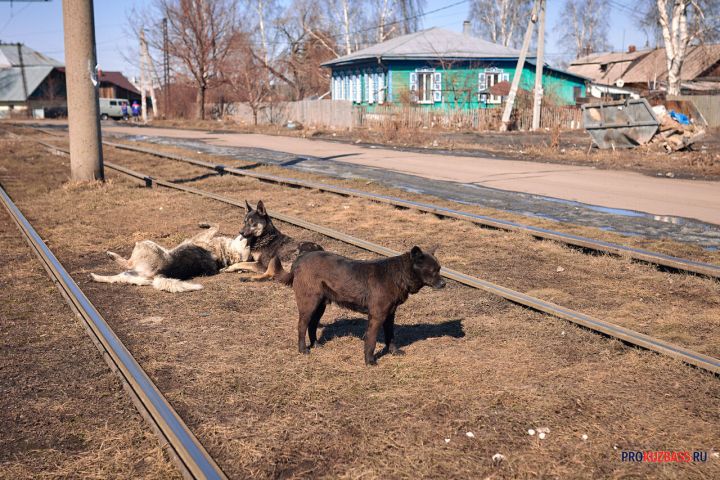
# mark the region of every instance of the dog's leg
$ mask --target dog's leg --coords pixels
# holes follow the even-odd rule
[[[264,273],[257,275],[251,276],[251,281],[259,281],[271,279],[278,273],[277,266],[274,260],[275,257],[273,257]]]
[[[387,316],[387,312],[373,312],[371,311],[369,315],[369,324],[365,339],[364,349],[365,363],[367,365],[376,365],[377,363],[375,351],[378,333],[383,322]]]
[[[263,273],[262,268],[260,264],[256,262],[239,262],[229,266],[222,270],[223,272],[227,273],[239,271],[249,271],[259,273]]]
[[[393,355],[403,355],[406,353],[397,347],[394,340],[394,330],[395,312],[391,312],[387,317],[383,325],[386,347],[387,352]]]
[[[109,257],[118,264],[121,268],[125,269],[129,269],[130,268],[129,264],[129,260],[122,257],[116,253],[109,251],[106,252],[106,253],[108,257]]]
[[[326,306],[325,302],[321,302],[312,314],[310,320],[309,325],[308,332],[310,343],[310,347],[314,347],[317,341],[317,330],[320,320],[325,312]]]
[[[135,272],[127,271],[116,275],[110,276],[104,276],[91,273],[91,277],[94,281],[102,283],[120,283],[141,286],[151,285],[153,281],[152,279],[139,275]]]
[[[206,243],[210,242],[219,231],[219,227],[216,225],[210,225],[207,230],[199,233],[192,237],[188,242],[195,243]],[[202,225],[207,225],[205,224],[199,224]]]
[[[299,315],[298,330],[298,351],[303,354],[310,354],[310,349],[306,344],[306,335],[314,314],[318,309],[320,305],[324,305],[324,301],[321,296],[311,295],[298,296],[296,293],[296,301],[298,308]]]

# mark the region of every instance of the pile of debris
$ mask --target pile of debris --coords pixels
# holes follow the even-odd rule
[[[653,137],[650,142],[660,148],[664,149],[669,153],[687,149],[691,149],[692,144],[698,140],[705,134],[705,130],[692,122],[688,116],[670,109],[669,112],[663,104],[652,107],[653,112],[660,123],[658,131]]]

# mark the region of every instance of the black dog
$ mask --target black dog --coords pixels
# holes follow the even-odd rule
[[[295,261],[290,272],[284,271],[278,260],[273,261],[274,278],[293,288],[299,313],[298,334],[298,348],[301,353],[309,353],[310,349],[306,345],[306,331],[309,335],[311,347],[317,341],[317,327],[328,303],[335,303],[346,308],[369,315],[369,323],[364,346],[365,364],[376,365],[375,347],[379,330],[383,326],[387,351],[393,354],[403,354],[394,341],[394,324],[396,308],[407,300],[408,296],[418,292],[424,285],[437,289],[446,286],[439,273],[441,268],[433,253],[426,253],[416,246],[409,251],[399,256],[369,261],[357,261],[327,252],[313,252],[304,254]]]
[[[261,273],[261,275],[253,277],[253,280],[261,280],[273,278],[275,272],[273,259],[277,258],[279,261],[292,262],[300,255],[307,252],[323,250],[321,246],[315,243],[298,241],[280,232],[274,225],[261,200],[254,210],[246,200],[246,214],[240,235],[248,241],[252,262],[243,262],[232,265],[224,271],[229,272],[241,270]]]

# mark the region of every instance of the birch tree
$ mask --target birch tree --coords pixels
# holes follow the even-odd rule
[[[473,0],[470,9],[469,18],[473,26],[474,31],[481,36],[493,42],[504,46],[517,47],[521,42],[524,32],[524,27],[527,23],[533,4],[533,0]]]
[[[656,0],[657,12],[657,21],[661,31],[665,49],[668,80],[667,91],[668,95],[679,95],[681,90],[681,71],[691,42],[711,39],[718,36],[718,3],[711,0]]]
[[[563,34],[561,38],[567,46],[567,51],[572,53],[577,58],[608,49],[608,30],[609,26],[608,19],[607,3],[600,0],[566,0],[562,15],[555,27]]]

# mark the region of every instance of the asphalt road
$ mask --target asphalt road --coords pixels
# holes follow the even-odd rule
[[[537,195],[614,209],[632,210],[658,216],[682,217],[720,225],[720,182],[652,177],[633,172],[595,169],[591,167],[572,166],[490,158],[413,153],[390,149],[370,148],[333,142],[257,134],[215,133],[192,130],[145,128],[126,126],[103,126],[103,131],[117,134],[154,136],[202,141],[207,144],[222,147],[260,148],[289,153],[298,156],[306,156],[375,168],[427,178]]]

